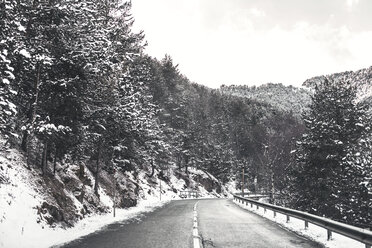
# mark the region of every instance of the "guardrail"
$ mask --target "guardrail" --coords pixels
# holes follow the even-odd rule
[[[180,191],[180,195],[178,195],[182,198],[192,198],[190,197],[198,198],[199,196],[199,195],[198,191],[194,190],[182,190],[184,191]]]
[[[233,194],[235,195],[243,197],[268,197],[271,195],[268,193],[257,193],[245,192],[244,195],[240,192],[235,193]]]
[[[372,232],[367,230],[338,222],[321,217],[311,214],[299,211],[266,203],[259,202],[254,200],[241,197],[242,196],[233,195],[235,199],[242,203],[250,204],[253,208],[253,204],[257,206],[257,210],[259,207],[263,207],[265,211],[268,209],[274,212],[274,218],[277,212],[287,216],[287,222],[289,222],[291,217],[303,220],[306,230],[308,227],[308,223],[311,223],[321,227],[327,230],[327,237],[329,241],[332,236],[332,232],[334,232],[345,236],[358,241],[364,244],[366,248],[371,248],[372,244]]]

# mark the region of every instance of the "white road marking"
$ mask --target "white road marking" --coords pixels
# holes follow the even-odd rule
[[[198,227],[197,222],[194,222],[194,228],[197,228]]]
[[[193,209],[194,214],[193,229],[193,247],[196,248],[201,248],[200,243],[200,236],[198,235],[198,231],[197,214],[197,206],[198,202],[196,202]]]

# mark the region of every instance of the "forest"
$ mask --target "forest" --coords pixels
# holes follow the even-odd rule
[[[187,174],[190,168],[197,168],[213,175],[223,184],[236,181],[236,190],[271,193],[271,202],[364,227],[372,222],[371,184],[372,170],[370,106],[357,99],[357,86],[350,81],[340,78],[324,77],[308,90],[273,84],[257,87],[235,86],[223,86],[219,89],[211,89],[190,81],[178,68],[169,54],[160,60],[146,54],[145,32],[132,32],[134,18],[131,14],[131,2],[98,0],[94,1],[1,0],[0,6],[0,131],[10,147],[16,147],[26,156],[28,169],[39,171],[44,179],[52,181],[59,164],[70,163],[86,166],[95,176],[94,188],[97,195],[102,172],[108,174],[145,171],[150,178],[156,174],[165,179],[168,170],[177,170]]]

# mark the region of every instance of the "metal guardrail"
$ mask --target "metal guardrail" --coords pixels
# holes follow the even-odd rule
[[[338,222],[321,217],[311,214],[299,211],[266,203],[259,202],[254,200],[241,197],[237,195],[233,195],[239,202],[246,203],[246,205],[251,204],[252,208],[254,203],[257,207],[257,209],[262,206],[265,210],[269,209],[274,212],[274,218],[278,212],[287,216],[287,222],[289,222],[291,216],[292,217],[303,220],[305,223],[305,229],[309,228],[308,227],[308,223],[311,223],[321,227],[327,230],[327,235],[328,241],[332,236],[332,232],[334,232],[345,236],[358,241],[364,244],[366,248],[371,248],[372,244],[372,232],[367,230]]]
[[[199,196],[199,192],[195,190],[182,190],[184,191],[180,191],[180,195],[178,195],[182,198],[192,198],[190,197],[198,198]]]

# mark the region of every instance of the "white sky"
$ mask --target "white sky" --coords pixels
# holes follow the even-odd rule
[[[149,46],[145,49],[149,55],[161,59],[168,53],[179,66],[180,71],[192,81],[215,88],[223,84],[238,84],[257,85],[268,82],[288,84],[299,86],[310,77],[349,70],[355,70],[372,66],[372,0],[367,0],[132,0],[132,12],[135,19],[134,30],[144,30]]]

